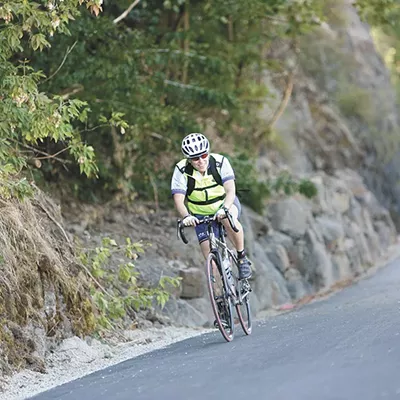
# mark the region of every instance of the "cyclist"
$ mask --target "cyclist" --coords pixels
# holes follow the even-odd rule
[[[239,279],[251,278],[251,272],[250,263],[246,256],[244,246],[244,235],[243,228],[238,220],[241,212],[241,205],[236,195],[235,180],[234,172],[228,160],[220,154],[210,153],[210,145],[208,140],[202,133],[191,133],[182,140],[181,150],[185,157],[175,167],[171,182],[171,190],[175,206],[182,219],[182,223],[186,226],[194,226],[204,257],[207,258],[209,251],[209,245],[207,228],[205,224],[197,225],[202,217],[213,215],[224,224],[229,238],[235,247],[237,253],[239,268]],[[228,209],[232,216],[234,223],[239,230],[238,232],[233,231],[227,219],[223,219]],[[219,230],[214,229],[217,235]],[[187,199],[187,206],[184,204]]]

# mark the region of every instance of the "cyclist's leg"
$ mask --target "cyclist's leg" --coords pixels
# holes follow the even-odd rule
[[[240,215],[241,211],[241,206],[239,201],[236,196],[234,203],[230,208],[230,212],[233,218],[235,226],[239,231],[237,232],[233,231],[228,220],[223,218],[222,222],[225,226],[228,237],[233,244],[236,250],[237,250],[239,267],[239,275],[240,279],[247,278],[251,278],[251,272],[250,263],[245,254],[244,247],[244,235],[243,228],[239,220]]]
[[[210,247],[209,240],[205,240],[201,242],[200,241],[200,245],[202,253],[205,259],[207,259],[207,257],[210,251]]]
[[[200,243],[201,250],[205,259],[207,259],[208,255],[210,252],[210,247],[209,240],[205,240],[201,242]],[[217,267],[214,262],[213,265],[213,274],[214,278],[218,273],[217,268]]]
[[[235,226],[239,229],[239,232],[234,232],[227,219],[223,219],[222,222],[226,230],[228,237],[238,252],[242,252],[244,249],[244,235],[243,228],[239,220],[240,215],[241,211],[241,207],[239,202],[237,198],[236,198],[234,203],[231,207],[229,211],[232,215]]]

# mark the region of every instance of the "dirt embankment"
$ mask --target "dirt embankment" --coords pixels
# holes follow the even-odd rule
[[[56,343],[66,336],[74,334],[84,335],[93,331],[94,325],[93,307],[89,295],[89,284],[84,272],[76,263],[72,247],[61,223],[60,209],[38,190],[34,198],[23,201],[0,199],[0,323],[0,375],[7,374],[14,370],[28,367],[34,370],[43,371],[45,367],[44,360],[46,349],[52,341]]]

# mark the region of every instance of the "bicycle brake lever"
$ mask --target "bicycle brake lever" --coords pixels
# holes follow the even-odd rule
[[[239,229],[235,226],[232,215],[229,211],[229,210],[225,208],[224,210],[226,214],[226,218],[227,217],[231,227],[232,227],[233,231],[237,233],[238,231],[239,233]]]
[[[178,238],[179,238],[185,243],[183,244],[188,244],[188,241],[184,233],[184,227],[181,220],[178,220],[177,228],[177,232]]]

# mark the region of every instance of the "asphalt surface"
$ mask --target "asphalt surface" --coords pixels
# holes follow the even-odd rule
[[[186,340],[97,372],[34,397],[35,400],[61,399],[66,400],[199,400],[230,399],[335,400],[344,399],[355,400],[400,399],[400,258],[379,271],[373,277],[363,280],[325,300],[313,303],[291,312],[256,323],[252,335],[247,337],[242,334],[239,326],[234,342],[226,343],[218,331]]]

